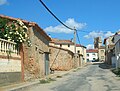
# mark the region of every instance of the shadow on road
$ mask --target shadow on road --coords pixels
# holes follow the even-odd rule
[[[108,69],[112,68],[111,65],[109,65],[105,63],[93,63],[93,65],[97,65],[101,68],[104,69]]]

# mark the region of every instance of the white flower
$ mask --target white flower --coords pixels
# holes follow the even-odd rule
[[[21,27],[22,26],[25,24],[20,20],[19,19],[17,20]]]
[[[29,29],[24,25],[23,28],[27,30]]]
[[[18,30],[18,27],[16,27],[15,30]]]
[[[20,39],[21,39],[21,37],[17,38]]]
[[[11,39],[8,39],[8,41],[11,41]]]
[[[21,33],[20,36],[21,37],[22,37]]]
[[[22,42],[22,40],[19,41]]]
[[[9,39],[10,39],[9,35],[8,38]]]
[[[19,34],[18,30],[17,32],[16,30],[16,34]]]
[[[25,38],[29,37],[28,36],[25,32]]]
[[[12,32],[8,32],[11,34],[12,34]]]
[[[23,39],[24,42],[27,40]]]
[[[6,37],[7,37],[7,34],[3,35]]]

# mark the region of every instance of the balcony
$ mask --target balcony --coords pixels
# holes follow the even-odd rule
[[[16,43],[14,42],[13,42],[3,39],[0,38],[0,56],[8,56],[9,55],[10,56],[17,57],[21,56],[19,55],[20,53],[19,52],[19,48],[16,47]]]

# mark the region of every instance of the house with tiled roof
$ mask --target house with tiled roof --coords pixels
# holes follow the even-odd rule
[[[64,48],[70,50],[74,53],[75,53],[74,48],[74,43],[70,40],[64,40],[56,39],[52,39],[52,41],[50,41],[50,45],[59,47]],[[76,53],[81,53],[83,52],[78,49],[81,47],[86,49],[86,47],[82,45],[78,44],[76,44]]]
[[[67,49],[73,52],[74,54],[75,52],[75,48],[74,43],[70,40],[64,40],[56,39],[52,39],[52,42],[51,40],[50,45],[62,48]],[[86,47],[82,45],[78,44],[76,44],[76,53],[80,55],[80,60],[83,60],[81,61],[82,63],[80,64],[85,64],[86,62]]]
[[[103,43],[105,46],[105,62],[110,65],[112,65],[112,57],[114,56],[113,52],[114,48],[114,44],[115,45],[113,41],[114,35],[113,35],[111,36],[110,36],[106,38],[105,38]]]
[[[21,43],[19,47],[20,61],[16,63],[20,63],[19,64],[13,63],[11,63],[12,57],[10,57],[9,62],[11,66],[19,65],[20,69],[18,73],[17,68],[17,67],[12,70],[8,72],[7,70],[9,70],[9,64],[6,65],[6,70],[3,69],[2,72],[0,72],[0,76],[5,75],[7,75],[5,80],[4,83],[5,81],[10,82],[17,82],[17,80],[22,81],[27,81],[40,78],[45,76],[49,74],[49,41],[51,41],[51,38],[46,34],[42,28],[40,28],[38,24],[33,22],[31,22],[17,18],[10,17],[8,16],[0,15],[0,19],[5,19],[9,21],[9,24],[13,24],[19,20],[21,27],[23,23],[25,25],[27,29],[26,33],[29,38],[29,45],[27,42]],[[0,54],[7,51],[5,50],[7,49],[6,45],[10,43],[8,42],[4,47],[3,39],[0,39],[0,42],[2,46],[0,46]],[[15,49],[15,48],[11,43],[12,50]],[[14,77],[19,79],[13,80],[15,79],[9,79]],[[4,55],[1,57],[4,58],[5,58]],[[0,60],[0,64],[2,61],[3,60]],[[2,74],[2,73],[4,70],[4,74]],[[3,47],[4,49],[4,51],[3,52]],[[8,81],[6,79],[10,80]],[[7,41],[9,40],[4,40]],[[6,62],[8,61],[3,61]],[[1,29],[0,31],[2,31]],[[3,78],[2,80],[4,80]]]
[[[87,62],[91,62],[98,61],[98,49],[89,49],[87,50],[86,51],[86,56]]]

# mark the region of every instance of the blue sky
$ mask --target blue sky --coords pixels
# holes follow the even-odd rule
[[[79,30],[78,33],[80,39],[80,43],[91,48],[93,43],[93,38],[99,36],[103,37],[101,38],[103,39],[111,35],[120,29],[120,11],[119,13],[120,5],[120,0],[43,0],[43,1],[56,16],[62,21],[69,26],[72,27],[77,26],[75,27]],[[73,32],[63,27],[57,20],[53,18],[54,17],[47,12],[47,11],[38,0],[0,0],[0,14],[1,14],[17,18],[25,19],[26,20],[35,22],[49,34],[50,34],[50,36],[54,38],[65,39],[69,39],[73,38]],[[82,32],[82,31],[86,31],[87,32]]]

